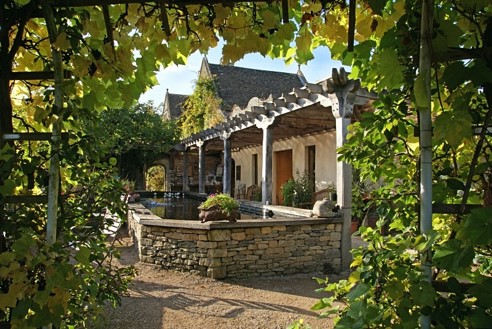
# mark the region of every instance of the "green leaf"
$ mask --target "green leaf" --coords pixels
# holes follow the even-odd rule
[[[417,251],[422,252],[426,250],[427,250],[433,246],[437,238],[440,236],[436,231],[432,230],[432,231],[428,233],[428,239],[423,236],[417,237],[424,241],[423,242],[417,241],[418,243],[415,247]]]
[[[463,83],[465,82],[467,74],[467,69],[462,61],[457,61],[447,66],[443,74],[442,79],[443,83],[447,86],[450,91],[454,90]]]
[[[476,209],[473,209],[469,215],[465,218],[462,231],[458,234],[460,238],[469,240],[472,243],[476,245],[486,246],[492,244],[492,209],[488,208],[480,208]]]
[[[472,246],[464,245],[461,240],[453,239],[454,240],[449,240],[440,245],[437,246],[435,252],[433,256],[433,260],[436,266],[451,271],[457,271],[465,268],[469,266],[472,262],[475,254]]]
[[[78,252],[76,253],[75,258],[78,262],[86,265],[89,264],[89,258],[91,254],[91,252],[89,248],[81,246]]]
[[[12,250],[16,255],[18,258],[29,257],[33,255],[37,252],[36,243],[36,242],[30,234],[24,234],[12,244]]]
[[[227,44],[223,46],[222,51],[222,57],[223,55],[222,61],[226,64],[234,63],[241,59],[244,55],[242,48],[232,44]]]
[[[427,306],[433,306],[437,294],[435,290],[430,283],[426,282],[419,282],[419,283],[410,287],[410,293],[412,297],[417,304],[422,307]]]
[[[15,260],[15,256],[13,253],[9,252],[3,252],[1,253],[0,254],[0,265],[7,265],[14,261]]]
[[[458,190],[464,190],[465,188],[465,184],[461,181],[457,179],[453,178],[449,178],[451,179],[447,179],[446,182],[447,186],[452,189],[457,191]]]
[[[117,159],[115,157],[111,157],[109,160],[109,164],[112,166],[116,166],[117,162]]]
[[[403,74],[404,68],[400,63],[398,59],[397,53],[389,49],[384,49],[380,54],[375,60],[377,61],[377,66],[376,70],[380,76],[379,87],[384,89],[385,88],[390,89],[399,88],[404,80]]]
[[[352,301],[362,296],[368,292],[372,288],[368,285],[363,283],[359,283],[354,289],[348,293],[346,297],[347,299]]]
[[[466,291],[476,297],[478,300],[478,305],[488,308],[492,307],[492,279],[490,278],[484,278],[483,282],[472,287]]]
[[[3,185],[0,186],[0,194],[4,195],[8,195],[12,194],[17,185],[15,181],[11,179],[6,179],[3,184]]]
[[[314,57],[313,52],[312,54],[311,47],[312,37],[311,33],[303,33],[303,34],[297,37],[296,40],[296,60],[301,64],[307,63],[308,61],[313,59]]]
[[[474,85],[478,87],[478,86],[482,86],[486,83],[491,83],[492,81],[492,69],[488,66],[486,62],[480,59],[474,61],[472,66],[470,67],[469,71],[470,78]]]
[[[368,3],[374,13],[378,15],[382,15],[382,12],[385,6],[387,1],[385,0],[368,0]]]
[[[311,310],[318,310],[323,309],[332,305],[334,298],[335,297],[331,297],[329,298],[323,298],[319,300],[316,304],[311,307]]]
[[[481,309],[473,309],[472,311],[471,309],[470,321],[471,325],[470,328],[490,328],[490,327],[492,323],[492,315],[486,312],[485,310]]]
[[[452,146],[456,148],[461,144],[464,139],[470,139],[472,136],[472,121],[470,115],[464,110],[445,111],[435,119],[434,134],[437,141],[445,141]]]

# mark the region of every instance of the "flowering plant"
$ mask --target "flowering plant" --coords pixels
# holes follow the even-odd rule
[[[222,193],[217,194],[211,194],[198,208],[202,210],[206,210],[214,207],[218,208],[227,214],[228,216],[239,209],[239,203],[233,198],[230,195]]]

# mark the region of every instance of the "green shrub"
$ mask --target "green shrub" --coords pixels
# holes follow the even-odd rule
[[[220,193],[218,194],[213,194],[208,197],[198,208],[203,210],[208,209],[214,207],[218,207],[229,215],[231,215],[234,211],[239,209],[239,203],[233,198],[229,194]]]
[[[296,179],[290,179],[281,186],[281,190],[283,197],[283,205],[293,207],[297,207],[305,203],[311,203],[314,189],[314,181],[311,176],[306,173],[302,175],[298,175]]]

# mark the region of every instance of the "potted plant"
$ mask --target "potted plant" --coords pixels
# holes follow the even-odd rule
[[[222,193],[210,195],[198,208],[200,211],[199,218],[202,223],[207,221],[218,220],[227,220],[231,222],[235,222],[238,217],[239,219],[239,203],[233,198],[230,195]]]

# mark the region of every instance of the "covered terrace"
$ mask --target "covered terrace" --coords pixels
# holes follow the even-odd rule
[[[344,143],[348,126],[354,119],[354,114],[368,107],[377,96],[360,87],[359,80],[350,80],[345,69],[332,69],[332,77],[315,84],[307,84],[301,88],[296,88],[276,99],[266,99],[252,98],[245,109],[237,109],[221,124],[184,139],[177,149],[183,153],[184,162],[186,162],[188,152],[198,151],[199,193],[205,193],[205,155],[209,152],[223,152],[223,192],[231,194],[231,174],[232,150],[261,145],[262,151],[261,192],[263,205],[272,204],[272,146],[274,141],[328,131],[336,130],[336,147],[341,147]],[[342,210],[343,218],[342,243],[342,267],[347,269],[350,261],[351,235],[350,227],[352,200],[351,194],[352,180],[352,167],[344,162],[337,162],[336,183],[338,202]],[[186,189],[186,174],[183,173],[183,189]]]

